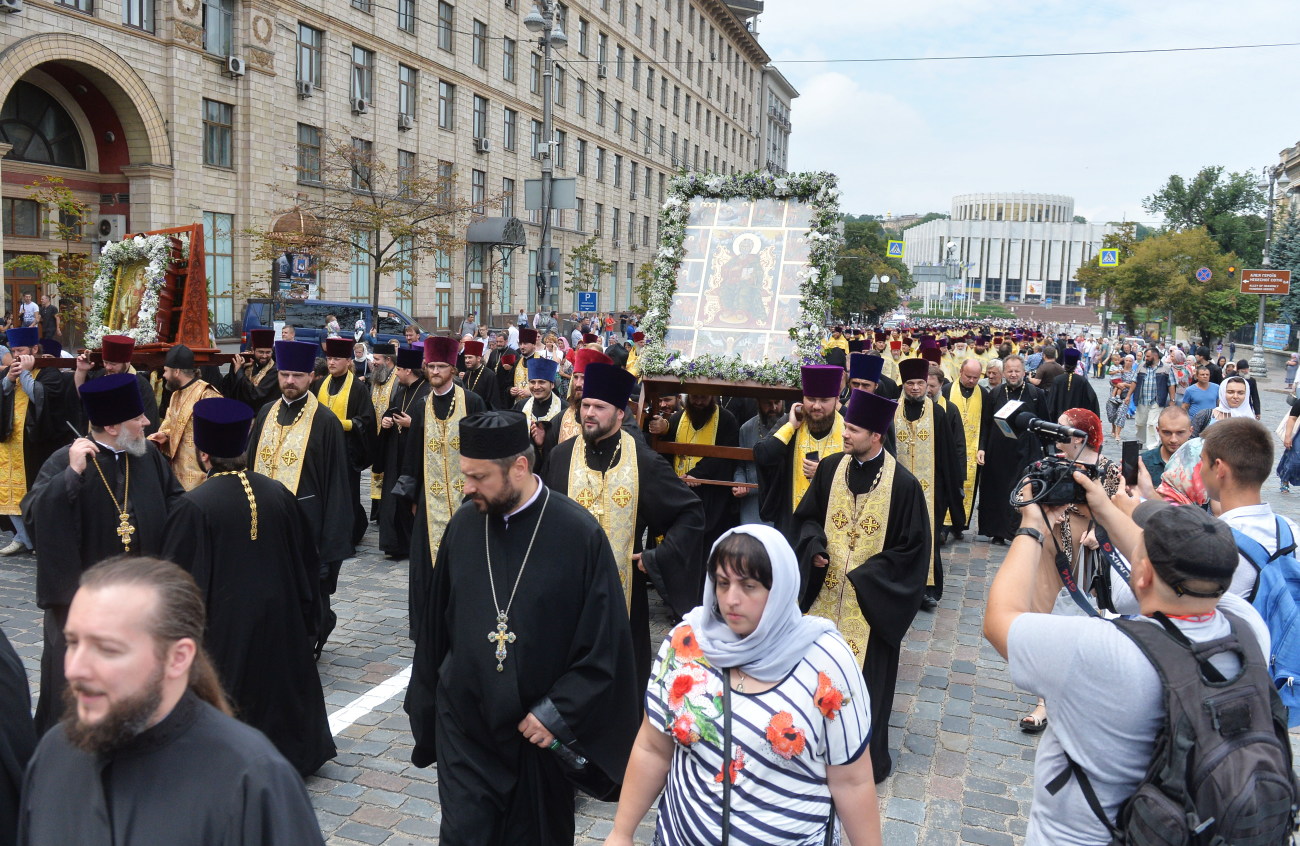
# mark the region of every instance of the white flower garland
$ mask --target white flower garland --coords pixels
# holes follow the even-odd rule
[[[697,172],[674,177],[660,212],[662,238],[654,260],[646,313],[638,328],[646,334],[646,348],[640,359],[643,373],[688,378],[713,378],[730,382],[749,381],[773,385],[798,386],[800,365],[824,363],[819,331],[830,304],[830,284],[842,242],[836,176],[823,172],[788,174],[778,178],[765,170],[728,176]],[[684,243],[691,199],[698,197],[721,199],[795,199],[811,204],[813,217],[809,232],[809,270],[800,283],[801,305],[800,326],[789,327],[790,338],[795,341],[799,359],[757,363],[744,361],[738,354],[685,356],[663,345],[679,267],[684,257]]]
[[[88,325],[85,340],[88,349],[100,349],[104,334],[116,333],[132,337],[138,345],[157,342],[156,317],[160,292],[165,285],[167,269],[173,259],[169,235],[137,235],[116,243],[109,242],[104,244],[99,258],[98,271],[92,290],[92,301],[88,316]],[[107,325],[119,267],[146,262],[145,285],[136,319],[136,328],[111,331]],[[188,235],[181,235],[183,260],[188,260],[190,248]]]

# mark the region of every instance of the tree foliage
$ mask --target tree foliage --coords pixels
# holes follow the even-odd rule
[[[566,265],[565,290],[569,292],[590,291],[600,292],[602,280],[614,270],[614,264],[600,256],[597,246],[598,240],[594,235],[586,241],[571,248]]]
[[[22,254],[4,264],[6,268],[38,274],[41,284],[52,284],[56,286],[61,308],[67,316],[76,321],[84,320],[86,303],[90,296],[96,274],[96,264],[87,251],[73,249],[82,240],[84,228],[90,221],[90,205],[77,198],[61,177],[45,175],[39,178],[28,187],[28,198],[36,202],[48,217],[47,222],[56,239],[64,243],[64,248],[51,254]]]
[[[1204,167],[1189,181],[1176,174],[1171,176],[1161,189],[1142,201],[1146,212],[1162,214],[1168,227],[1176,232],[1202,227],[1224,252],[1233,252],[1252,261],[1262,253],[1264,222],[1262,215],[1268,199],[1255,183],[1255,178],[1249,173],[1224,173],[1224,167],[1215,165]]]
[[[380,283],[384,275],[405,271],[413,286],[418,260],[442,252],[450,254],[464,246],[463,233],[472,217],[501,202],[499,197],[476,204],[456,196],[454,177],[430,177],[417,167],[410,169],[392,166],[369,146],[356,145],[351,139],[326,138],[318,160],[304,163],[310,167],[291,166],[299,177],[292,187],[273,186],[284,204],[275,217],[292,212],[300,215],[303,223],[300,231],[275,232],[271,226],[246,232],[254,241],[254,257],[270,264],[286,252],[309,252],[319,269],[348,269],[358,257],[366,259],[371,273],[370,293],[372,306],[379,305]],[[484,302],[494,302],[493,274],[488,271]]]
[[[1290,205],[1281,220],[1277,222],[1273,240],[1270,250],[1270,262],[1272,267],[1281,270],[1290,270],[1292,274],[1292,292],[1281,299],[1279,312],[1282,320],[1289,323],[1300,322],[1300,215],[1294,205]]]

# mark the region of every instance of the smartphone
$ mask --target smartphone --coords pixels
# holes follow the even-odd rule
[[[813,462],[819,462],[819,453],[816,451],[812,451],[805,454],[805,459]]]
[[[1140,459],[1140,445],[1138,441],[1125,441],[1122,445],[1122,473],[1125,483],[1135,487],[1138,483],[1138,463]]]

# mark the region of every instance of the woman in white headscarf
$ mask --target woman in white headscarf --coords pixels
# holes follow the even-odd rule
[[[776,846],[812,846],[839,841],[835,817],[854,846],[881,843],[880,819],[868,746],[870,731],[869,699],[858,663],[846,642],[829,621],[800,613],[797,603],[800,578],[793,551],[780,533],[765,525],[745,525],[727,532],[712,546],[702,604],[686,615],[661,648],[646,694],[646,714],[626,771],[618,811],[606,846],[631,846],[634,830],[662,791],[654,843],[672,846],[759,842]]]
[[[1198,437],[1204,429],[1218,420],[1238,417],[1255,418],[1254,411],[1249,402],[1249,386],[1244,378],[1237,376],[1225,377],[1219,387],[1219,399],[1216,408],[1202,410],[1192,418],[1193,437]]]

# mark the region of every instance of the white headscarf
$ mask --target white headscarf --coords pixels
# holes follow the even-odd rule
[[[705,657],[714,666],[720,668],[739,668],[747,675],[764,682],[779,682],[804,658],[813,642],[824,633],[835,629],[832,621],[819,617],[802,615],[798,606],[800,575],[793,551],[783,535],[774,528],[757,523],[738,527],[723,534],[713,545],[709,558],[722,542],[734,533],[749,534],[763,545],[771,562],[772,584],[762,616],[754,631],[744,637],[735,634],[718,612],[712,571],[707,570],[702,605],[684,615]]]
[[[1240,417],[1254,419],[1255,415],[1250,400],[1250,387],[1248,382],[1240,376],[1231,376],[1224,379],[1220,385],[1217,409],[1230,417]],[[1240,382],[1245,390],[1245,398],[1240,406],[1236,408],[1229,407],[1226,402],[1226,385],[1232,381]],[[1216,418],[1213,414],[1212,420]]]

